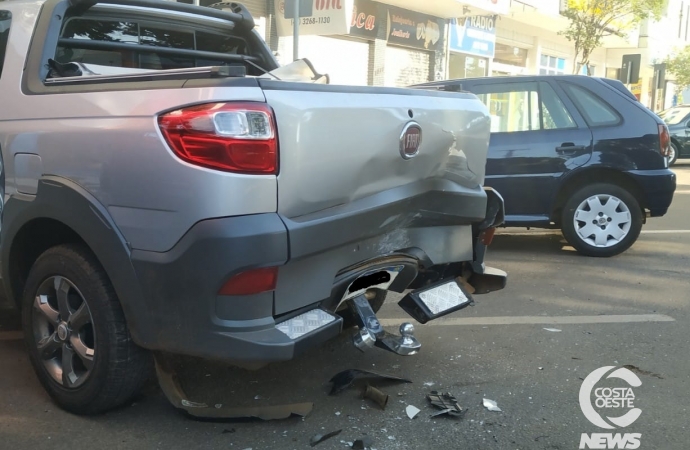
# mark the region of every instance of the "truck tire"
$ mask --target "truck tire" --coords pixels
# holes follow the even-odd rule
[[[380,289],[371,289],[376,292],[374,298],[370,299],[369,302],[374,313],[378,313],[378,312],[385,302],[387,295],[388,291]],[[356,326],[356,321],[354,316],[350,309],[346,307],[346,308],[339,312],[343,319],[343,329],[350,328]]]
[[[150,354],[132,341],[121,306],[109,278],[96,258],[86,246],[77,244],[66,244],[47,249],[35,262],[28,276],[22,302],[22,319],[25,338],[31,362],[39,380],[53,400],[66,411],[77,414],[98,414],[126,403],[137,393],[152,373],[152,360]]]
[[[563,234],[567,241],[580,253],[588,256],[601,257],[609,257],[617,255],[629,249],[637,239],[641,231],[643,219],[641,207],[633,195],[622,187],[607,183],[598,183],[581,188],[570,197],[563,208],[561,225]]]

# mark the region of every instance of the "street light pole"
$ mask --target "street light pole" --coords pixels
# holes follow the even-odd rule
[[[299,13],[300,7],[300,0],[294,0],[294,12],[293,17],[294,15],[293,24],[293,60],[295,61],[299,59],[299,25],[300,17]]]

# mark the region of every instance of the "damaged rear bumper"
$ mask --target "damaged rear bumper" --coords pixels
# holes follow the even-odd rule
[[[341,334],[344,319],[337,313],[347,301],[365,294],[370,285],[354,290],[357,280],[369,275],[379,288],[396,292],[428,289],[434,282],[461,277],[467,282],[478,286],[473,293],[489,292],[505,287],[505,274],[485,266],[484,260],[492,229],[503,222],[504,212],[502,198],[493,189],[471,190],[443,184],[435,191],[422,189],[419,196],[410,198],[408,191],[400,194],[405,199],[394,203],[382,198],[383,206],[373,209],[371,204],[364,204],[358,213],[342,212],[336,225],[318,217],[312,221],[319,231],[341,231],[334,239],[324,241],[324,233],[318,233],[318,241],[327,247],[319,252],[298,252],[300,242],[307,242],[309,231],[305,222],[295,225],[276,214],[266,214],[208,220],[195,225],[169,253],[133,251],[132,262],[149,302],[137,314],[140,325],[134,335],[137,343],[149,349],[238,363],[261,364],[288,360]],[[275,292],[236,296],[218,295],[218,290],[229,275],[253,267],[281,266]],[[388,221],[395,216],[408,222],[401,224]],[[361,232],[353,228],[359,222]],[[338,271],[336,264],[346,268]]]

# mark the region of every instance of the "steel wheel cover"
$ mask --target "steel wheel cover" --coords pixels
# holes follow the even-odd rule
[[[629,234],[632,223],[632,216],[627,205],[615,196],[606,194],[598,194],[590,197],[582,202],[576,209],[573,220],[576,233],[581,240],[594,247],[605,248],[611,247],[621,242]]]

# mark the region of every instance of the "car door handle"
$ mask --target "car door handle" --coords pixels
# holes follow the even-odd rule
[[[556,152],[560,154],[573,154],[577,152],[585,150],[585,146],[581,145],[576,145],[572,143],[565,143],[560,146],[556,148]]]

